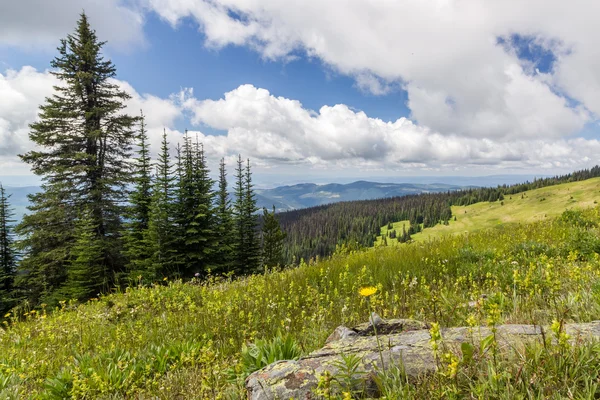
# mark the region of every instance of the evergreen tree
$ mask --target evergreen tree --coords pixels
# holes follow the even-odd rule
[[[215,256],[215,262],[217,271],[227,273],[233,270],[234,264],[235,227],[232,215],[232,209],[227,188],[227,176],[225,162],[222,158],[220,162],[218,189],[215,214],[216,220],[217,246]]]
[[[146,275],[151,270],[152,254],[151,247],[148,242],[148,231],[150,215],[150,210],[152,198],[151,163],[148,146],[148,140],[143,113],[140,115],[140,130],[137,136],[137,157],[134,165],[133,172],[134,186],[129,198],[129,206],[127,210],[127,216],[128,220],[124,236],[124,254],[127,260],[126,268],[130,279],[135,278],[140,275]]]
[[[244,250],[246,246],[245,241],[246,237],[244,223],[244,201],[245,197],[244,182],[244,176],[245,178],[243,163],[241,155],[238,155],[235,177],[236,178],[235,193],[235,202],[233,208],[233,212],[235,231],[234,251],[235,257],[235,266],[236,272],[240,273],[244,270],[245,262]]]
[[[251,177],[250,160],[248,159],[246,164],[244,184],[245,184],[244,209],[245,247],[244,254],[245,252],[245,267],[248,273],[257,272],[260,266],[261,256],[260,239],[257,232],[258,222],[258,218],[257,211],[259,210],[256,204],[256,198],[253,190],[253,186]]]
[[[55,93],[40,107],[39,120],[31,125],[30,139],[40,148],[21,156],[22,160],[31,165],[33,172],[43,178],[42,192],[30,197],[29,213],[18,227],[18,233],[25,238],[19,245],[29,253],[20,264],[22,278],[21,282],[30,300],[52,302],[52,293],[64,284],[71,262],[71,251],[77,240],[73,234],[79,210],[87,209],[95,241],[101,245],[101,257],[95,260],[104,275],[100,280],[112,284],[114,273],[123,268],[120,238],[125,186],[128,182],[128,161],[136,118],[123,113],[124,103],[130,96],[110,80],[117,74],[112,61],[105,61],[100,52],[104,44],[97,39],[95,31],[90,28],[86,15],[82,13],[75,32],[62,41],[58,49],[59,54],[52,62],[53,74],[61,84],[54,87]]]
[[[16,261],[17,257],[13,242],[12,230],[13,216],[9,203],[9,196],[6,195],[4,187],[0,183],[0,313],[0,317],[14,305],[14,284],[16,268]]]
[[[217,240],[213,213],[214,195],[212,188],[214,183],[209,174],[203,149],[199,142],[192,143],[186,134],[182,153],[178,162],[178,203],[177,207],[178,235],[178,251],[181,257],[181,272],[183,276],[191,277],[198,273],[205,273],[214,268],[214,257]]]
[[[265,207],[263,210],[262,243],[262,255],[263,259],[262,264],[267,267],[272,268],[283,264],[283,248],[286,235],[281,229],[279,222],[275,214],[275,207],[274,205],[271,213]]]
[[[60,297],[68,299],[74,299],[82,301],[98,295],[100,293],[106,291],[110,288],[108,278],[109,274],[103,269],[108,267],[102,262],[104,247],[102,242],[102,238],[97,235],[95,223],[90,210],[85,209],[81,214],[75,225],[75,242],[70,251],[70,263],[67,272],[66,284],[59,291]]]
[[[195,248],[195,253],[190,254],[191,265],[192,269],[189,276],[196,272],[201,272],[205,273],[214,269],[217,265],[216,255],[219,242],[216,230],[216,222],[214,205],[216,193],[213,191],[214,181],[209,175],[210,174],[203,146],[196,137],[194,156],[194,168],[193,172],[194,194],[196,201],[196,208],[193,216],[195,224],[195,236],[191,238],[190,244]]]
[[[260,245],[257,233],[257,217],[256,213],[258,210],[251,180],[251,173],[249,159],[245,167],[240,155],[238,158],[236,172],[236,189],[235,187],[236,200],[234,206],[234,213],[236,232],[236,242],[235,247],[237,270],[243,273],[252,273],[257,271],[260,265]]]
[[[155,279],[165,276],[173,276],[176,272],[176,266],[175,257],[176,253],[174,236],[175,230],[173,222],[174,204],[174,179],[172,175],[173,172],[169,154],[169,145],[167,138],[166,131],[164,131],[153,184],[151,205],[150,205],[147,237],[146,241],[149,247],[151,255],[151,269],[141,276],[150,279]]]

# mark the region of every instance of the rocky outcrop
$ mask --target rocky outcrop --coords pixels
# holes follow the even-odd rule
[[[377,370],[382,370],[381,359],[383,358],[383,368],[389,368],[395,365],[402,365],[408,377],[416,377],[434,372],[436,367],[430,343],[430,334],[427,324],[411,320],[383,320],[374,318],[382,349],[382,357],[378,349],[377,339],[372,333],[374,327],[370,324],[363,324],[354,328],[338,327],[327,340],[324,347],[296,361],[280,361],[250,375],[246,381],[246,386],[249,400],[266,400],[285,399],[308,400],[317,398],[314,393],[320,375],[327,371],[335,376],[338,371],[337,365],[342,355],[354,354],[361,358],[367,392],[376,397],[376,387],[372,378]],[[527,325],[502,325],[497,327],[497,336],[500,349],[514,347],[515,343],[541,338],[548,329],[539,326]],[[466,342],[476,343],[492,333],[488,327],[475,328],[470,332],[467,327],[441,329],[444,345],[459,352],[461,343]],[[600,321],[582,324],[567,324],[565,328],[572,341],[594,338],[600,338]]]

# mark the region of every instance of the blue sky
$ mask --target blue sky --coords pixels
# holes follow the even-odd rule
[[[570,11],[554,10],[553,1],[439,1],[372,3],[355,0],[344,3],[307,0],[285,7],[278,1],[228,1],[108,0],[100,5],[96,0],[64,0],[52,8],[42,0],[28,0],[10,5],[0,18],[0,96],[0,157],[0,175],[19,175],[31,179],[28,169],[15,155],[33,148],[27,139],[27,124],[35,119],[37,107],[55,83],[47,71],[59,40],[74,28],[78,12],[84,7],[100,38],[108,41],[104,54],[116,64],[119,82],[132,94],[131,113],[142,107],[148,119],[152,143],[157,144],[163,128],[174,145],[188,128],[201,137],[214,163],[221,157],[231,160],[240,153],[254,161],[257,180],[264,185],[312,180],[322,182],[370,178],[397,180],[401,176],[442,175],[553,174],[593,166],[599,162],[600,67],[600,36],[593,18],[598,7],[589,2],[575,1]]]

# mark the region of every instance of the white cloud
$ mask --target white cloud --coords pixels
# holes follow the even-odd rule
[[[121,0],[62,0],[58,1],[38,0],[4,0],[2,4],[0,14],[0,45],[17,46],[23,48],[42,48],[53,50],[60,39],[65,38],[67,34],[72,33],[80,13],[84,10],[90,19],[90,23],[102,40],[107,40],[111,46],[124,48],[143,43],[143,18],[141,13],[123,5]]]
[[[265,166],[300,165],[310,168],[351,168],[359,170],[453,169],[467,171],[473,167],[491,169],[500,168],[523,169],[574,169],[586,167],[598,162],[599,140],[542,138],[525,138],[509,141],[491,138],[478,138],[455,135],[443,135],[404,118],[389,122],[367,116],[364,112],[352,110],[345,105],[324,106],[317,112],[306,109],[297,101],[271,95],[267,90],[248,85],[242,85],[218,100],[197,100],[190,91],[181,97],[182,106],[191,113],[191,121],[201,128],[203,124],[229,132],[226,136],[199,135],[212,157],[228,156],[239,153],[245,154]]]
[[[21,175],[29,173],[29,167],[18,159],[18,154],[22,154],[34,148],[34,144],[29,139],[29,123],[36,121],[39,105],[44,104],[44,99],[54,93],[53,86],[60,83],[49,71],[40,72],[29,66],[25,66],[20,71],[8,70],[4,74],[0,73],[0,175]],[[162,138],[163,129],[167,130],[169,141],[174,144],[180,140],[182,134],[174,129],[174,122],[180,117],[182,111],[177,99],[173,97],[164,99],[148,94],[140,94],[125,81],[114,81],[133,97],[127,103],[127,112],[133,115],[139,115],[141,109],[144,112],[151,145],[153,152],[158,152]]]
[[[53,90],[52,86],[57,83],[56,79],[48,73],[40,73],[31,67],[23,67],[20,71],[8,70],[4,75],[0,74],[0,168],[1,174],[23,174],[25,171],[16,154],[23,153],[31,148],[28,137],[28,124],[34,121],[37,115],[37,105],[43,102],[45,97],[50,96]]]
[[[587,0],[573,0],[567,7],[561,0],[418,0],[365,2],[361,0],[339,1],[306,0],[301,2],[282,2],[278,0],[146,0],[150,8],[174,25],[185,17],[194,17],[205,34],[207,46],[245,45],[253,48],[267,59],[286,59],[299,49],[311,57],[317,57],[339,72],[356,77],[358,88],[385,95],[390,89],[389,83],[401,83],[409,96],[409,104],[415,122],[446,135],[456,134],[477,138],[487,137],[504,140],[565,137],[577,133],[586,123],[600,115],[600,34],[596,16],[600,14],[600,3]],[[518,59],[515,53],[497,44],[497,38],[512,34],[527,35],[556,51],[557,61],[549,77],[542,74],[531,74],[531,64]],[[573,109],[560,93],[566,93],[583,105]]]
[[[524,170],[552,173],[572,170],[597,164],[600,145],[598,140],[551,138],[526,138],[508,141],[500,138],[480,138],[451,134],[442,134],[404,118],[389,122],[370,117],[361,111],[356,111],[343,104],[324,106],[317,111],[306,109],[299,101],[272,95],[269,91],[249,85],[243,85],[225,94],[223,98],[216,100],[195,99],[192,89],[187,89],[166,99],[139,93],[127,82],[115,81],[133,97],[127,104],[127,112],[137,115],[142,108],[145,114],[153,154],[158,152],[163,129],[167,131],[172,146],[181,140],[182,133],[175,128],[179,118],[188,118],[198,130],[190,132],[193,138],[196,134],[204,144],[214,170],[218,158],[225,157],[231,166],[237,154],[250,157],[258,172],[267,171],[298,173],[298,166],[304,175],[318,171],[334,180],[338,173],[353,171],[358,175],[370,171],[390,174],[395,172],[454,171],[472,173],[475,169],[480,174],[501,169]],[[40,72],[31,67],[24,67],[18,71],[10,70],[0,76],[0,175],[28,174],[28,166],[20,162],[16,155],[31,150],[34,146],[28,139],[28,124],[35,120],[39,104],[52,93],[52,86],[58,82],[48,71]],[[225,135],[206,134],[205,126],[226,131]]]

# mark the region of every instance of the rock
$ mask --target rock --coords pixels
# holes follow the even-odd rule
[[[377,396],[376,389],[373,379],[377,370],[382,370],[381,360],[376,337],[368,334],[370,324],[362,324],[353,329],[338,327],[330,337],[324,347],[296,361],[280,361],[250,375],[246,381],[246,387],[249,400],[264,400],[287,399],[306,400],[318,398],[312,393],[318,384],[319,376],[328,370],[334,377],[338,372],[336,365],[343,355],[354,354],[362,359],[360,368],[365,374],[366,385],[372,390],[371,396]],[[427,325],[419,321],[403,320],[383,320],[375,325],[384,332],[379,337],[382,346],[383,366],[385,369],[402,364],[408,377],[413,378],[436,371],[436,365],[429,342],[430,336]],[[550,329],[532,325],[502,325],[497,327],[497,336],[500,350],[514,348],[515,344],[542,337],[542,329],[547,334]],[[473,328],[472,335],[466,327],[442,329],[442,334],[445,347],[458,350],[462,342],[472,342],[476,344],[492,332],[486,327]],[[589,323],[581,324],[568,324],[564,327],[573,342],[595,338],[600,338],[600,320]]]
[[[407,331],[425,329],[430,329],[429,325],[420,321],[409,319],[396,319],[384,320],[375,313],[373,313],[371,317],[375,323],[375,326],[379,335],[404,332]],[[369,322],[358,325],[352,329],[360,336],[374,335],[373,323]]]
[[[344,326],[338,326],[330,336],[326,339],[326,343],[328,343],[339,340],[349,338],[347,337],[355,336],[358,334],[353,330]]]

